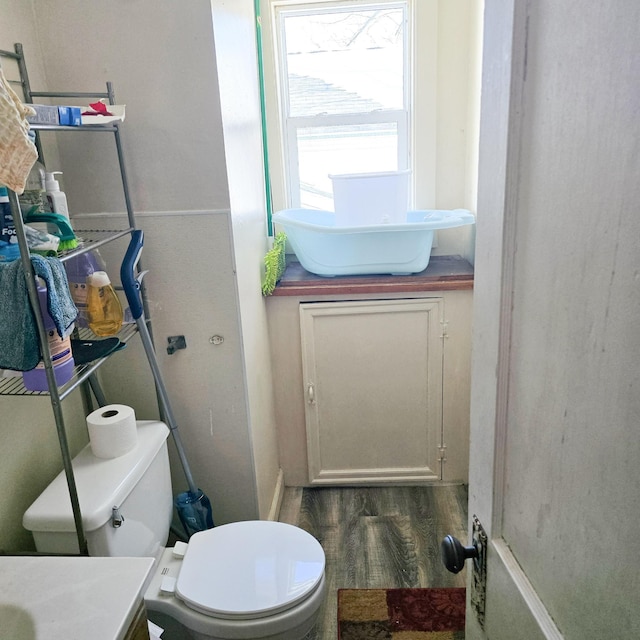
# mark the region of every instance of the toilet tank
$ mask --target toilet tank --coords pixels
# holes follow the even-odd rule
[[[83,525],[90,556],[113,556],[154,557],[166,543],[172,517],[173,503],[167,447],[168,428],[164,423],[156,421],[137,421],[138,443],[130,452],[114,459],[102,459],[94,456],[89,444],[72,460]],[[63,470],[24,513],[23,526],[32,532],[37,550],[44,553],[80,553],[66,476]],[[114,526],[112,515],[115,506],[124,520],[120,526]]]

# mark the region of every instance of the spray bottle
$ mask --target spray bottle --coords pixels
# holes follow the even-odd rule
[[[61,386],[70,380],[73,375],[75,365],[72,354],[71,344],[69,336],[60,338],[57,332],[54,321],[48,313],[47,304],[47,289],[43,280],[37,277],[36,281],[40,309],[48,339],[48,343],[52,361],[54,374],[57,384]],[[34,391],[48,391],[48,384],[43,361],[41,360],[35,368],[22,374],[25,388]]]
[[[32,167],[26,180],[24,191],[18,197],[23,218],[30,214],[34,214],[51,212],[46,196],[45,185],[45,180],[46,170],[44,166],[40,161],[36,161]]]
[[[80,327],[87,328],[89,325],[88,310],[87,312],[88,279],[95,271],[106,271],[105,263],[97,249],[72,257],[64,262],[64,266],[68,281],[71,296],[78,310],[78,316],[75,323]]]

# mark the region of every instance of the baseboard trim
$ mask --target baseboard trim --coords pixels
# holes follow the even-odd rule
[[[273,497],[271,505],[267,519],[270,521],[278,521],[279,516],[285,489],[284,482],[284,474],[281,467],[279,470]]]

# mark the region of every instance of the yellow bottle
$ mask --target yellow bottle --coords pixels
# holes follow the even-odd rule
[[[122,307],[110,281],[108,274],[103,271],[96,271],[87,277],[88,290],[87,295],[87,311],[89,327],[94,334],[101,337],[112,336],[118,333],[122,325],[123,319],[123,312]]]

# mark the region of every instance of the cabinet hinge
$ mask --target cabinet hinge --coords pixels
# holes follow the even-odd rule
[[[447,446],[443,442],[438,448],[440,456],[437,460],[441,462],[446,461],[446,452]]]
[[[442,332],[440,337],[444,340],[444,339],[449,338],[448,331],[448,322],[446,321],[441,321]]]

